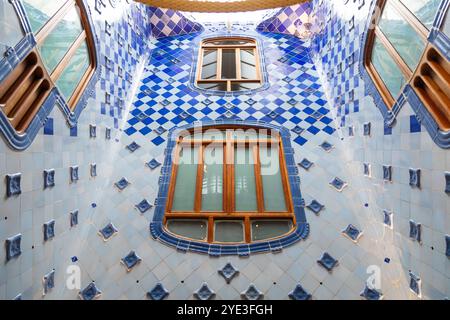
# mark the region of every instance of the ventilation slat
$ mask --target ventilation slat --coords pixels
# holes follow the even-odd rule
[[[5,102],[4,110],[5,114],[9,117],[11,112],[17,104],[24,94],[27,94],[27,92],[34,80],[33,74],[37,68],[35,65],[34,67],[26,69],[20,76],[18,80],[11,87],[5,95]]]

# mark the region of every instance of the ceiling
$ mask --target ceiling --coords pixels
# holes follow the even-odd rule
[[[289,6],[300,3],[306,2],[309,0],[135,0],[151,6],[156,7],[188,12],[218,12],[222,13],[233,12],[242,12],[276,8]]]

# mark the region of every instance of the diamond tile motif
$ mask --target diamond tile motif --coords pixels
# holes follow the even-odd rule
[[[233,278],[239,274],[239,270],[234,267],[229,261],[222,269],[218,270],[218,273],[222,276],[224,277],[225,281],[229,284],[232,280]]]
[[[43,278],[43,295],[46,295],[50,290],[54,288],[55,284],[55,271],[53,268],[53,270],[46,274]]]
[[[294,290],[289,293],[289,298],[291,298],[293,300],[310,300],[312,299],[312,295],[307,292],[299,283],[295,288]]]
[[[419,223],[414,222],[416,221],[410,220],[409,223],[410,228],[409,237],[413,240],[419,242],[420,244],[422,239],[421,237],[422,229],[422,225]]]
[[[22,236],[21,233],[6,239],[5,243],[6,253],[6,261],[8,261],[12,259],[21,255],[21,240]]]
[[[258,290],[254,284],[250,284],[248,288],[243,292],[241,292],[241,298],[247,300],[260,300],[264,298],[264,294],[259,290]]]
[[[323,267],[328,271],[331,272],[335,266],[336,267],[338,264],[338,260],[334,259],[329,253],[325,252],[324,252],[322,256],[318,261],[317,259],[317,263]]]
[[[55,237],[55,220],[50,220],[49,222],[45,223],[44,222],[43,229],[44,241],[47,241]]]
[[[299,126],[295,126],[292,130],[293,132],[299,135],[303,133],[305,130]]]
[[[309,170],[313,165],[314,163],[305,158],[298,164],[298,165],[305,169],[305,170]]]
[[[325,206],[318,202],[317,200],[313,199],[310,204],[309,204],[305,207],[314,212],[317,216],[320,212]]]
[[[202,285],[198,290],[193,293],[194,297],[199,300],[209,300],[214,298],[215,296],[215,292],[211,289],[209,287],[207,283],[206,282],[202,284]]]
[[[383,294],[379,291],[373,288],[370,288],[366,285],[364,289],[361,293],[360,296],[365,298],[367,300],[382,300],[383,298]]]
[[[138,264],[143,260],[138,256],[134,250],[131,250],[126,256],[121,259],[121,261],[125,266],[126,267],[128,272],[129,272]]]
[[[362,231],[361,231],[351,224],[349,224],[342,232],[343,236],[344,235],[354,242],[357,243],[357,242],[362,235],[363,234]]]
[[[15,174],[10,174],[6,175],[6,191],[7,197],[11,197],[14,196],[19,195],[22,193],[21,188],[21,173],[17,173]]]
[[[55,171],[54,169],[50,169],[48,170],[44,170],[44,189],[50,188],[55,186]]]
[[[160,163],[155,159],[153,159],[146,163],[146,165],[152,170],[153,170],[160,166],[162,164]]]
[[[341,179],[337,177],[335,177],[329,184],[333,187],[338,191],[341,192],[347,185],[347,183]]]
[[[329,152],[333,149],[333,145],[330,143],[326,141],[324,141],[320,146],[324,151]]]
[[[409,169],[409,185],[414,188],[420,188],[421,182],[421,169],[411,169],[413,168]]]
[[[147,291],[147,296],[149,299],[156,300],[162,300],[166,298],[169,294],[169,292],[161,283],[157,283],[148,293]]]
[[[122,178],[118,181],[115,184],[116,187],[121,191],[125,189],[125,188],[129,186],[130,183],[129,182],[126,178],[122,177],[124,178]]]
[[[420,299],[422,295],[421,288],[421,278],[412,272],[409,272],[410,277],[410,281],[409,286],[412,292],[414,292]]]
[[[152,206],[146,199],[144,199],[139,203],[134,206],[138,209],[140,213],[144,213],[153,207]]]
[[[101,295],[102,293],[98,288],[95,283],[96,282],[92,282],[82,290],[79,293],[79,298],[82,300],[88,300],[86,301],[98,299]]]
[[[140,147],[140,145],[135,142],[133,142],[125,147],[132,153],[139,149]]]
[[[100,230],[99,231],[99,235],[102,236],[104,241],[106,241],[108,240],[118,232],[118,231],[115,226],[111,223],[110,223]]]

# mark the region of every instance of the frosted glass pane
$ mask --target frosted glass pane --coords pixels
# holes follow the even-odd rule
[[[177,235],[191,239],[205,241],[207,238],[207,221],[203,220],[167,220],[167,229],[171,232]]]
[[[259,83],[244,83],[232,82],[231,87],[231,91],[236,91],[251,90],[259,88],[262,85]]]
[[[442,0],[400,0],[429,30],[432,27],[438,10]]]
[[[411,70],[415,70],[425,49],[425,43],[419,36],[415,30],[397,11],[388,1],[385,7],[380,21],[379,26],[382,31]]]
[[[202,187],[202,211],[223,211],[223,147],[214,147],[210,146],[204,149],[204,167]]]
[[[242,49],[240,50],[241,56],[241,75],[242,79],[255,79],[257,78],[256,65],[256,60],[253,49]]]
[[[223,49],[222,52],[222,79],[235,79],[236,77],[236,51],[233,49]]]
[[[292,227],[292,220],[256,220],[251,222],[252,237],[252,241],[257,241],[264,240],[272,238],[279,237],[291,231]]]
[[[253,154],[248,148],[242,147],[236,147],[235,150],[235,203],[237,212],[257,211],[257,204],[256,191]]]
[[[260,146],[261,173],[263,185],[264,201],[265,211],[270,212],[282,212],[287,211],[280,169],[279,158],[279,152],[278,148],[269,148]]]
[[[217,83],[199,83],[197,84],[198,86],[199,87],[206,90],[212,90],[223,91],[227,91],[227,83],[225,82],[219,82]]]
[[[196,183],[198,156],[198,148],[185,147],[180,150],[180,158],[177,173],[176,183],[172,207],[172,211],[194,211],[194,206]]]
[[[24,36],[24,32],[21,26],[19,19],[13,6],[9,1],[5,0],[0,0],[0,55],[2,59],[6,50],[10,47],[15,47]]]
[[[402,73],[399,68],[395,62],[391,57],[385,48],[381,43],[377,37],[375,40],[372,55],[372,62],[376,70],[385,84],[391,94],[394,98],[398,97],[401,89],[405,83],[405,79]]]
[[[42,27],[56,12],[67,0],[22,0],[25,9],[33,32],[37,33]]]
[[[79,8],[75,6],[69,10],[65,16],[55,27],[39,47],[43,61],[49,72],[52,73],[55,68],[62,59],[68,50],[82,32],[82,27],[79,14]]]
[[[216,221],[215,224],[214,237],[214,241],[219,242],[244,242],[244,229],[242,221]]]
[[[73,93],[79,84],[83,76],[86,72],[88,68],[90,63],[88,49],[86,41],[78,48],[75,54],[71,59],[69,63],[65,68],[61,75],[56,82],[57,86],[63,95],[67,100],[70,99]]]
[[[217,78],[217,50],[205,50],[204,52],[202,70],[202,74],[201,78],[204,79],[213,79]]]

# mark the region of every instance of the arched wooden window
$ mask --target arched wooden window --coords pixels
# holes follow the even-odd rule
[[[211,243],[248,243],[281,237],[292,231],[295,225],[295,219],[292,200],[281,139],[278,133],[274,131],[224,127],[217,127],[198,132],[194,131],[184,133],[178,138],[175,154],[164,222],[168,231],[181,237]]]
[[[82,0],[22,0],[29,23],[37,41],[37,48],[33,49],[28,55],[3,82],[0,91],[0,103],[2,110],[8,118],[17,132],[24,132],[28,127],[52,89],[56,86],[70,108],[74,109],[94,73],[96,65],[93,38],[89,25],[87,16]]]
[[[242,91],[256,89],[262,86],[261,76],[260,61],[256,40],[249,38],[232,37],[228,38],[219,38],[209,39],[202,42],[199,55],[197,71],[197,86],[201,89],[223,91]]]
[[[376,87],[388,108],[392,108],[406,84],[410,84],[418,95],[427,109],[442,131],[450,131],[450,63],[427,40],[440,5],[441,0],[380,0],[378,4],[379,10],[375,10],[374,25],[369,35],[365,51],[365,66]]]

